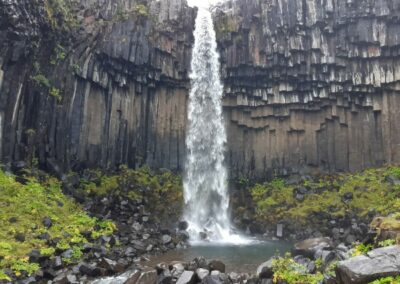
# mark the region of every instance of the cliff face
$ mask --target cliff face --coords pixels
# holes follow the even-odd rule
[[[1,0],[0,4],[1,18],[0,34],[3,44],[0,50],[0,102],[1,150],[3,161],[9,162],[27,159],[53,168],[74,169],[87,166],[111,168],[119,164],[127,164],[132,167],[146,163],[151,166],[177,169],[181,167],[184,151],[188,79],[187,72],[190,67],[192,36],[196,11],[186,5],[186,1],[181,0],[149,1],[107,0],[101,1],[83,0],[79,3],[54,0],[21,1],[17,0]]]
[[[133,167],[146,163],[154,167],[164,167],[176,170],[183,169],[187,98],[189,87],[188,75],[196,11],[188,7],[185,0],[142,1],[138,0],[82,0],[78,1],[56,0],[0,0],[0,149],[3,162],[8,163],[24,160],[50,167],[75,170],[85,166],[111,168],[123,163]],[[233,177],[243,176],[260,177],[274,172],[287,173],[316,170],[331,171],[355,170],[400,161],[400,2],[393,0],[235,0],[214,9],[214,15],[220,50],[225,88],[224,110],[228,129],[228,163]]]
[[[258,176],[277,170],[282,173],[293,173],[305,170],[351,171],[384,164],[400,162],[400,40],[400,2],[391,0],[306,0],[302,1],[288,0],[242,0],[229,2],[215,11],[226,89],[225,108],[229,131],[229,164],[236,175]]]

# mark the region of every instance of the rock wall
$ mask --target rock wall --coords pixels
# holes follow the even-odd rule
[[[184,151],[188,81],[195,15],[196,11],[188,6],[184,0],[143,1],[127,0],[107,0],[101,1],[83,0],[79,3],[68,2],[69,15],[55,11],[49,4],[51,0],[35,0],[26,2],[21,0],[1,0],[0,5],[1,16],[0,37],[0,99],[1,154],[5,163],[27,159],[51,168],[64,170],[94,167],[112,168],[120,164],[127,164],[132,167],[147,164],[154,167],[181,168]],[[66,29],[68,16],[76,26]],[[53,24],[58,21],[62,24],[58,27]]]
[[[351,171],[400,161],[400,2],[392,0],[241,0],[229,2],[215,9],[216,27],[219,39],[226,91],[225,106],[229,132],[229,162],[232,172],[237,175],[260,176],[277,172],[282,174],[309,171]]]
[[[196,10],[188,7],[185,0],[75,0],[0,0],[0,150],[3,163],[8,164],[24,160],[54,169],[75,170],[86,166],[109,168],[124,164],[134,167],[144,165],[182,170],[185,152],[186,109],[189,86],[188,76]],[[213,9],[220,50],[225,88],[224,110],[228,129],[228,163],[232,177],[252,177],[318,171],[351,171],[400,161],[400,14],[400,1],[390,0],[231,0]],[[61,9],[53,3],[66,3]]]

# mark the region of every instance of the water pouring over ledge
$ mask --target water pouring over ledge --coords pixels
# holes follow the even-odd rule
[[[190,241],[194,244],[203,244],[205,239],[213,244],[248,244],[252,241],[232,232],[232,228],[229,216],[229,197],[227,185],[228,174],[224,162],[225,146],[227,138],[222,112],[222,106],[223,86],[221,82],[219,72],[220,68],[219,57],[217,50],[216,36],[210,11],[204,7],[199,7],[194,34],[195,41],[193,49],[190,78],[191,82],[191,89],[189,97],[188,116],[188,131],[186,139],[187,153],[186,170],[184,180],[184,189],[185,205],[184,218],[189,224]]]

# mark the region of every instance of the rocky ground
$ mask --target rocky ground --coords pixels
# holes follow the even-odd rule
[[[182,200],[180,178],[167,171],[152,172],[148,169],[130,170],[125,168],[113,175],[105,175],[97,170],[61,176],[63,192],[75,197],[88,214],[98,220],[112,220],[115,226],[111,233],[101,233],[95,238],[86,229],[76,236],[87,238],[87,242],[81,242],[77,252],[75,244],[60,248],[51,228],[57,227],[58,218],[41,218],[39,232],[48,231],[39,235],[40,240],[56,250],[45,256],[43,248],[33,249],[28,255],[30,264],[38,264],[40,268],[30,273],[12,266],[4,270],[5,276],[10,278],[13,283],[110,283],[260,283],[396,283],[393,277],[399,275],[399,249],[395,244],[399,241],[400,224],[397,207],[398,168],[392,167],[369,171],[321,182],[320,176],[293,183],[289,180],[255,185],[246,190],[252,194],[249,206],[255,208],[252,212],[246,211],[240,220],[236,219],[236,224],[251,233],[262,234],[271,238],[306,240],[295,244],[291,254],[266,260],[255,272],[245,274],[226,271],[224,264],[218,260],[206,260],[200,256],[190,262],[161,263],[155,267],[146,267],[146,259],[149,255],[163,253],[172,249],[185,247],[188,238],[186,222],[179,222]],[[20,169],[11,186],[17,185],[30,190],[36,187],[29,184]],[[16,226],[19,222],[10,217],[4,231]],[[22,237],[29,239],[29,234],[15,233],[15,239],[23,244]],[[37,178],[47,193],[48,183],[36,172]],[[6,246],[3,241],[0,245],[0,255]],[[372,218],[371,207],[375,215],[388,216]],[[8,255],[3,254],[0,261],[7,260]],[[326,199],[326,203],[316,206],[322,199]],[[270,197],[276,202],[270,204]]]

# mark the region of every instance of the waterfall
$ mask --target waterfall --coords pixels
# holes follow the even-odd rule
[[[185,207],[184,218],[189,224],[189,232],[192,243],[205,238],[213,242],[228,242],[232,243],[239,242],[243,239],[237,235],[231,233],[231,225],[229,215],[229,198],[227,184],[228,175],[224,162],[225,146],[227,137],[223,119],[222,106],[223,87],[219,75],[220,66],[215,33],[210,11],[205,8],[199,8],[194,34],[195,40],[192,56],[191,71],[191,87],[188,110],[188,131],[186,139],[187,153],[186,170],[184,180],[184,187]]]

